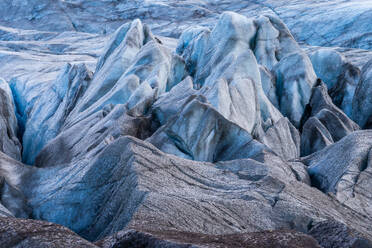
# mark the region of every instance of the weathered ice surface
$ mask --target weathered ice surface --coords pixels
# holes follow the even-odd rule
[[[1,14],[0,24],[6,26],[25,29],[33,29],[47,31],[74,31],[96,33],[111,33],[124,23],[139,17],[150,25],[156,34],[177,37],[186,29],[192,25],[200,24],[204,26],[212,27],[222,12],[227,10],[237,12],[249,16],[257,16],[261,14],[272,14],[282,19],[290,28],[297,40],[313,45],[326,46],[338,46],[370,49],[372,37],[370,23],[372,5],[369,0],[342,1],[338,0],[311,0],[306,2],[299,0],[286,1],[282,0],[250,0],[246,1],[236,0],[188,0],[184,1],[166,0],[157,1],[153,0],[146,1],[140,0],[122,2],[113,0],[100,1],[96,0],[89,1],[79,0],[41,0],[37,1],[29,0],[19,1],[5,0],[0,3]]]
[[[0,78],[0,152],[3,152],[12,157],[19,160],[21,156],[21,145],[18,139],[17,135],[18,129],[17,120],[15,114],[15,107],[12,95],[11,90],[7,82]]]
[[[71,108],[74,104],[73,95],[85,87],[79,84],[76,74],[82,76],[86,66],[88,75],[93,70],[98,56],[106,39],[95,35],[79,33],[61,33],[29,31],[5,29],[0,46],[0,60],[2,64],[0,73],[9,83],[13,97],[18,123],[18,137],[24,150],[23,157],[27,162],[32,163],[35,156],[46,143],[55,136],[59,125],[63,122],[64,108]],[[50,133],[44,132],[50,124]],[[72,102],[69,106],[67,100]],[[64,94],[68,91],[70,95]]]
[[[54,82],[50,84],[50,86],[35,102],[31,111],[28,115],[23,136],[22,135],[23,145],[23,162],[33,165],[35,157],[44,146],[52,139],[57,136],[67,117],[75,106],[80,96],[84,94],[90,80],[91,74],[84,64],[74,65],[67,64],[62,70],[60,74]]]
[[[202,0],[170,1],[97,1],[65,0],[17,1],[3,0],[0,4],[0,66],[0,115],[0,246],[31,247],[65,246],[70,247],[306,247],[369,246],[372,239],[371,147],[372,135],[368,129],[372,125],[370,95],[372,53],[370,20],[372,7],[368,1],[296,1],[267,0],[249,1]],[[31,219],[50,221],[45,223]]]
[[[363,128],[371,128],[372,122],[371,115],[372,117],[372,107],[370,95],[372,89],[371,85],[372,79],[372,59],[368,63],[363,66],[362,71],[359,82],[356,89],[352,104],[353,111],[352,115],[354,120]]]
[[[351,120],[337,107],[333,103],[327,92],[327,87],[320,79],[318,82],[313,88],[311,98],[306,111],[302,118],[303,125],[301,139],[301,155],[305,156],[317,151],[321,150],[326,146],[338,141],[345,136],[359,129],[359,126]]]
[[[256,159],[236,160],[214,164],[191,161],[164,154],[148,143],[129,137],[122,137],[111,143],[93,159],[82,159],[63,166],[55,166],[37,169],[30,177],[22,189],[25,193],[33,210],[34,217],[65,225],[90,240],[95,240],[114,233],[125,228],[151,232],[172,230],[213,234],[223,234],[235,232],[248,232],[271,229],[289,228],[306,232],[308,224],[331,218],[342,220],[362,232],[368,232],[368,222],[360,215],[344,208],[337,202],[305,184],[298,182],[290,166],[271,153],[263,153],[254,157]]]
[[[147,26],[142,24],[140,20],[136,20],[120,27],[106,47],[104,53],[100,58],[97,65],[94,77],[86,93],[76,107],[65,125],[69,126],[86,117],[91,115],[107,106],[128,103],[128,107],[131,108],[144,99],[164,92],[175,84],[182,80],[185,75],[183,63],[177,55],[171,53],[170,49],[162,45],[160,41],[154,38]]]
[[[220,18],[216,26],[211,30],[204,28],[195,28],[186,30],[181,37],[176,51],[184,58],[188,72],[194,78],[193,85],[222,116],[240,126],[271,148],[278,154],[287,159],[298,157],[299,140],[297,131],[293,126],[283,115],[288,117],[294,125],[298,126],[305,107],[310,97],[311,87],[316,78],[308,57],[299,47],[284,24],[278,19],[272,16],[249,19],[231,12],[225,12]],[[276,97],[271,94],[267,87],[273,82],[266,82],[265,91],[261,79],[260,68],[270,68],[278,66],[278,71],[281,71],[281,62],[292,56],[298,56],[304,61],[303,67],[304,73],[295,74],[290,76],[290,81],[279,78],[276,82]],[[266,81],[274,77],[268,70],[262,69],[268,74],[269,79],[265,78]],[[292,97],[298,101],[293,107]],[[279,105],[280,112],[275,108],[274,104]],[[278,135],[275,130],[280,129],[282,134]],[[260,67],[258,63],[263,63]]]
[[[293,125],[286,117],[282,117],[272,126],[267,129],[265,135],[259,138],[260,141],[270,147],[273,151],[284,159],[287,160],[299,157],[300,155],[300,136],[298,131]]]
[[[191,97],[182,110],[159,129],[147,141],[153,144],[163,151],[177,156],[199,161],[206,161],[213,162],[251,157],[265,150],[269,150],[264,145],[254,140],[248,132],[237,125],[227,120],[209,105],[205,103],[206,99],[200,99]]]
[[[0,217],[14,217],[12,213],[5,207],[1,204],[0,205]]]
[[[2,216],[14,216],[24,218],[30,217],[31,211],[26,198],[23,191],[22,192],[21,186],[27,178],[28,173],[33,169],[27,167],[23,164],[13,159],[0,151],[0,208]]]
[[[352,102],[356,87],[358,83],[360,76],[360,69],[356,66],[347,61],[347,59],[340,53],[332,49],[320,49],[313,53],[310,57],[315,71],[317,75],[327,86],[329,94],[336,105],[346,114],[350,117],[352,116]]]
[[[333,53],[340,54],[345,60],[345,62],[349,63],[360,70],[371,58],[372,60],[372,52],[371,50],[363,49],[357,49],[341,47],[328,47],[310,46],[305,44],[301,44],[301,48],[303,48],[309,56],[311,58],[317,51],[322,50],[321,54],[330,54],[328,53],[335,54]],[[315,63],[314,67],[314,71],[316,66],[316,64]],[[328,60],[324,58],[324,62]],[[334,51],[334,53],[330,51],[330,50]],[[328,65],[326,66],[330,66],[332,65]],[[336,55],[331,55],[334,56]]]
[[[353,247],[364,248],[368,248],[372,247],[372,241],[356,231],[352,229],[341,223],[334,221],[324,221],[326,222],[321,222],[312,227],[308,234],[314,237],[319,243],[322,247],[327,248],[335,247],[346,248]]]
[[[370,130],[363,130],[354,132],[335,143],[318,152],[304,158],[302,160],[305,164],[309,166],[309,171],[313,184],[325,193],[332,193],[341,202],[347,206],[369,217],[372,213],[371,202],[371,159],[372,134]]]
[[[289,55],[281,60],[274,69],[277,80],[276,84],[279,103],[279,107],[282,113],[290,119],[296,127],[300,127],[300,122],[306,105],[310,99],[311,87],[315,84],[316,76],[313,70],[311,62],[306,54],[298,54],[294,53]],[[292,70],[294,66],[297,70]]]

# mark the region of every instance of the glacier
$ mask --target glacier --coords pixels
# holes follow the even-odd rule
[[[288,2],[267,0],[251,1],[97,1],[66,0],[16,1],[5,0],[0,3],[0,157],[0,246],[9,247],[119,247],[372,247],[372,239],[371,108],[372,60],[371,26],[372,6],[369,1],[292,1]]]

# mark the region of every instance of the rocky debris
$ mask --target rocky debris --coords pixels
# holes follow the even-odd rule
[[[0,217],[0,244],[2,247],[13,248],[19,247],[38,248],[61,247],[65,247],[78,248],[82,247],[87,248],[97,248],[99,247],[85,240],[67,228],[60,225],[38,220],[24,219],[8,218]]]
[[[319,223],[312,227],[308,234],[315,238],[319,243],[321,247],[328,248],[336,247],[343,248],[368,248],[372,247],[372,241],[364,236],[364,235],[346,226],[346,225],[336,221],[325,221]]]
[[[198,248],[198,246],[189,244],[176,243],[171,241],[166,240],[166,238],[159,237],[158,235],[154,236],[150,234],[141,232],[134,230],[129,230],[127,231],[121,231],[96,242],[96,245],[103,248],[118,248],[125,247],[140,248],[145,247],[145,248],[149,247],[156,248]],[[171,236],[175,240],[186,240],[184,232],[179,234],[175,233],[177,234]],[[170,236],[169,233],[165,236]]]
[[[0,152],[3,152],[15,159],[21,159],[21,145],[18,139],[17,135],[18,129],[18,125],[17,120],[15,114],[15,108],[11,90],[7,82],[0,78]]]
[[[196,244],[200,247],[213,248],[211,247],[220,248],[234,247],[241,248],[256,248],[260,247],[269,248],[293,248],[305,248],[309,247],[316,248],[320,248],[316,240],[309,236],[305,234],[293,231],[281,230],[276,231],[266,231],[249,233],[220,235],[185,234],[185,240],[189,239],[193,241],[192,243]]]
[[[372,71],[372,59],[368,63],[363,66],[362,71],[359,82],[357,86],[353,100],[352,106],[353,110],[353,119],[363,128],[371,128],[371,122],[372,122],[371,118],[372,112],[371,101],[369,96],[371,91]]]
[[[96,243],[98,245],[103,248],[135,247],[150,247],[189,248],[187,247],[194,248],[227,248],[231,247],[242,248],[256,248],[260,247],[269,248],[321,248],[312,237],[305,234],[292,231],[283,230],[275,231],[266,231],[250,233],[219,235],[209,235],[197,233],[177,232],[157,233],[153,235],[132,230],[129,231],[123,231],[108,237],[103,240]],[[178,244],[167,241],[166,239],[182,243]]]
[[[337,142],[331,145],[326,147],[320,151],[304,158],[301,160],[308,166],[308,170],[312,180],[313,185],[317,187],[324,192],[334,194],[338,201],[355,210],[369,217],[372,211],[370,202],[371,200],[371,180],[370,151],[372,143],[371,138],[372,134],[370,130],[364,130],[362,131],[356,131]]]
[[[42,248],[53,247],[69,247],[73,248],[77,247],[92,248],[119,248],[123,247],[140,248],[202,248],[214,247],[218,248],[239,247],[243,247],[254,248],[258,247],[297,248],[315,248],[320,247],[312,237],[305,234],[292,231],[266,231],[254,233],[250,233],[223,235],[209,235],[197,233],[178,232],[172,231],[164,233],[159,232],[154,234],[147,233],[134,230],[121,231],[105,238],[95,243],[92,243],[82,238],[67,228],[60,225],[38,220],[8,218],[0,217],[0,246],[9,248],[16,247]]]
[[[321,150],[325,147],[336,142],[355,131],[360,129],[358,125],[348,118],[344,112],[334,105],[327,92],[327,86],[319,79],[317,84],[313,88],[309,104],[307,106],[307,110],[303,116],[301,121],[304,123],[302,127],[301,142],[301,155],[306,156],[317,151]]]

